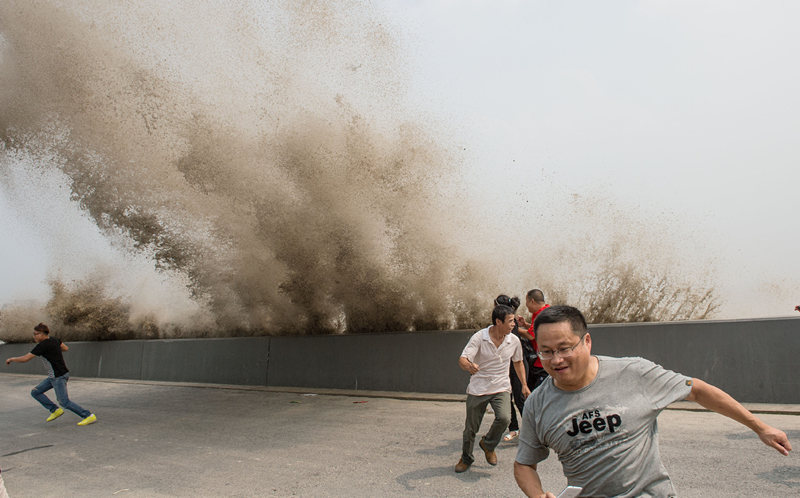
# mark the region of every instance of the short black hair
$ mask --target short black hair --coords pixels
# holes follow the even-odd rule
[[[534,322],[534,334],[540,325],[547,324],[565,322],[569,322],[573,333],[577,336],[582,337],[587,331],[587,326],[585,318],[577,308],[571,306],[561,305],[549,306],[538,314]]]
[[[496,325],[496,320],[501,320],[499,321],[504,322],[506,317],[509,315],[514,315],[514,311],[511,307],[504,305],[498,305],[494,307],[492,314],[492,325]]]
[[[529,301],[530,300],[538,302],[545,302],[545,297],[543,293],[540,289],[532,289],[527,293],[526,297]]]
[[[49,335],[49,329],[45,324],[41,323],[40,323],[34,327],[34,331],[42,333]]]

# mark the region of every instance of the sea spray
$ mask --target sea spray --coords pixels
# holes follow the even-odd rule
[[[447,153],[398,107],[388,119],[377,112],[400,99],[393,48],[370,12],[356,4],[303,11],[290,2],[274,9],[277,20],[247,9],[222,13],[188,4],[167,9],[170,19],[139,25],[141,38],[117,37],[114,26],[124,9],[105,19],[85,5],[21,2],[4,8],[3,141],[7,150],[31,156],[41,169],[58,168],[69,180],[72,200],[111,238],[130,240],[131,249],[150,256],[156,269],[185,274],[192,297],[214,316],[214,327],[223,331],[304,332],[404,330],[459,326],[466,311],[458,303],[472,292],[461,287],[465,262],[448,240],[446,211],[439,203],[438,179],[449,171]],[[219,59],[226,52],[206,54],[218,71],[194,86],[191,82],[193,66],[163,68],[147,54],[172,53],[177,47],[208,46],[207,33],[190,34],[196,39],[165,39],[146,47],[170,20],[180,24],[235,25],[221,45],[246,47],[259,60],[225,66]],[[233,86],[230,93],[198,93],[216,80]],[[285,33],[279,46],[270,45],[272,28]]]
[[[628,232],[609,231],[596,241],[597,252],[576,251],[571,239],[558,232],[560,226],[539,221],[538,230],[553,234],[528,246],[507,232],[520,223],[507,212],[484,224],[471,215],[491,207],[471,205],[467,186],[460,184],[457,140],[419,120],[407,103],[404,56],[390,27],[372,7],[360,2],[299,2],[249,3],[139,2],[123,5],[102,2],[8,1],[0,5],[0,141],[2,148],[0,184],[9,198],[52,197],[70,208],[40,207],[35,216],[57,220],[41,231],[53,251],[50,301],[33,322],[48,319],[86,338],[398,331],[484,326],[492,296],[536,285],[578,305],[600,287],[592,284],[617,257],[603,252]],[[61,218],[75,215],[87,219],[104,243],[93,242],[84,259],[60,257],[60,248],[80,249],[80,240],[62,244],[51,234]],[[583,211],[571,221],[592,227],[596,217]],[[57,188],[40,179],[57,173],[62,179]],[[687,307],[666,318],[693,317]],[[20,190],[20,176],[30,185]]]

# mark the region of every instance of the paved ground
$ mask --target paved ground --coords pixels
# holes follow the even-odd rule
[[[479,452],[474,466],[465,474],[455,474],[452,469],[459,456],[464,407],[462,402],[274,392],[263,390],[75,379],[70,382],[71,398],[97,414],[100,422],[86,427],[76,427],[77,417],[69,412],[52,423],[44,423],[47,413],[28,394],[39,378],[35,376],[0,374],[0,464],[10,497],[81,496],[92,497],[243,496],[521,496],[511,473],[516,445],[500,445],[498,467],[490,467]],[[726,418],[707,412],[668,410],[659,417],[662,456],[681,497],[800,496],[800,418],[796,407],[775,406],[761,417],[786,431],[797,449],[788,458],[763,445],[751,432]],[[565,484],[557,458],[551,457],[541,465],[544,483],[558,492]],[[486,416],[483,432],[492,417]]]

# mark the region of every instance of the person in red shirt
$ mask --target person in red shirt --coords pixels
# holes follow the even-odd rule
[[[526,323],[522,316],[518,316],[517,320],[520,328],[527,328],[534,351],[538,352],[538,347],[535,340],[535,335],[533,327],[534,322],[539,313],[551,305],[545,303],[545,297],[543,293],[540,289],[531,289],[526,296],[526,306],[528,310],[532,315],[530,323]],[[528,376],[528,385],[531,391],[532,391],[546,379],[547,375],[538,356],[535,356],[535,360],[530,367],[530,373]]]

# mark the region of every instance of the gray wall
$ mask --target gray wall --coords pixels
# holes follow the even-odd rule
[[[463,394],[469,377],[455,363],[473,330],[365,335],[194,339],[70,343],[70,351],[64,355],[73,376],[89,377],[291,387]],[[800,348],[800,318],[596,325],[589,328],[593,338],[593,353],[617,356],[643,356],[673,370],[705,380],[720,387],[742,402],[800,403],[800,377],[795,374]],[[0,372],[39,373],[43,371],[37,360],[24,364],[0,365]],[[32,344],[0,345],[0,359],[24,354],[32,349]]]

